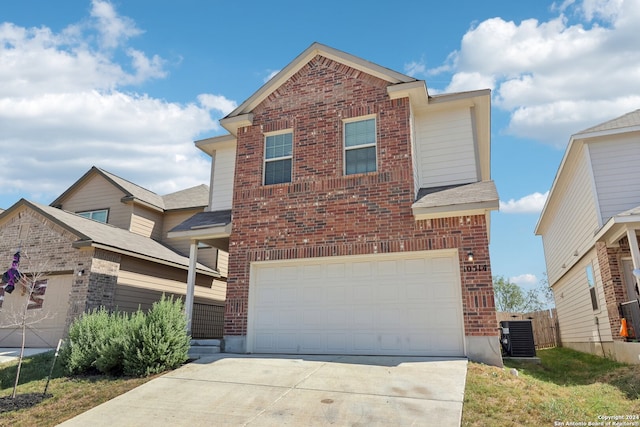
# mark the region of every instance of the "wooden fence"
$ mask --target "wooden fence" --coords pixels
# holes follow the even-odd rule
[[[539,311],[528,313],[515,313],[497,312],[497,322],[515,320],[531,320],[534,337],[534,341],[536,349],[541,349],[561,346],[557,315],[555,307],[554,309]]]

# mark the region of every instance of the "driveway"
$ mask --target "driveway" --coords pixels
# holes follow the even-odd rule
[[[466,359],[410,357],[348,356],[290,356],[242,355],[220,354],[195,361],[147,383],[66,422],[61,426],[207,426],[211,425],[246,426],[322,426],[326,425],[349,426],[419,426],[460,426],[467,365]]]

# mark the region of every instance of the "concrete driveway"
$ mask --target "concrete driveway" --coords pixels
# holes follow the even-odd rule
[[[236,355],[222,354],[192,362],[61,424],[67,426],[220,426],[322,426],[326,425],[347,426],[460,426],[467,366],[467,359],[424,358],[420,357]]]

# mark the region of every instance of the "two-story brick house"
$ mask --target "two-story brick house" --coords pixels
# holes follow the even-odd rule
[[[228,352],[274,353],[463,356],[493,364],[501,364],[488,243],[490,212],[498,208],[498,196],[490,175],[490,94],[488,90],[430,96],[424,82],[315,42],[240,106],[219,122],[230,134],[199,141],[195,144],[212,157],[211,201],[208,210],[170,231],[169,236],[191,237],[192,258],[199,242],[209,242],[230,251],[225,321],[225,347]]]

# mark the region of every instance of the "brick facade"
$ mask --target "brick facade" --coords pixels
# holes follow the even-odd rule
[[[624,338],[620,336],[621,319],[620,312],[620,304],[636,298],[628,295],[627,288],[624,281],[624,273],[622,267],[622,258],[630,258],[631,254],[627,237],[623,237],[619,242],[617,247],[607,247],[605,243],[601,242],[596,243],[597,253],[607,310],[612,335],[614,340],[624,341]]]
[[[77,276],[77,272],[90,265],[93,253],[92,249],[77,250],[71,246],[78,237],[59,225],[52,222],[40,214],[29,209],[23,208],[0,229],[2,240],[0,247],[0,260],[5,260],[9,263],[14,252],[19,249],[23,254],[20,265],[20,270],[25,274],[40,273],[48,275],[65,274],[73,274],[75,279],[72,285],[68,309],[65,314],[67,326],[85,310],[89,286],[87,276]]]
[[[233,227],[230,239],[225,335],[246,335],[249,285],[249,266],[252,261],[290,259],[342,255],[354,255],[459,248],[465,336],[496,336],[497,330],[488,245],[487,226],[484,215],[479,215],[415,221],[411,209],[415,196],[410,141],[410,109],[408,99],[389,100],[386,82],[320,56],[316,56],[253,110],[253,125],[239,129],[233,203]],[[343,172],[343,119],[375,114],[377,127],[377,173],[345,176]],[[292,183],[262,186],[264,133],[292,128],[294,137]],[[467,262],[467,251],[473,251],[474,263]]]

